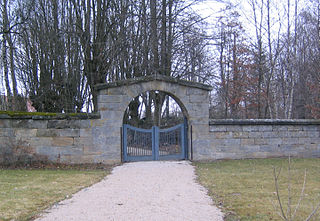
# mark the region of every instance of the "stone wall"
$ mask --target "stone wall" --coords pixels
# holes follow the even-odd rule
[[[50,116],[29,115],[11,116],[3,114],[0,117],[0,163],[11,163],[15,162],[28,163],[34,161],[48,161],[60,163],[68,163],[72,164],[85,163],[95,163],[100,162],[101,151],[96,151],[93,145],[94,128],[95,120],[101,117],[96,114],[73,116],[66,115]]]
[[[17,162],[28,163],[32,161],[47,161],[70,164],[93,163],[104,163],[108,164],[117,163],[121,161],[120,146],[116,146],[111,142],[120,142],[120,128],[109,129],[105,126],[108,119],[101,119],[99,114],[92,114],[85,117],[70,117],[61,115],[52,117],[48,116],[19,116],[11,117],[7,115],[0,115],[0,163]],[[209,145],[200,146],[199,139],[193,137],[198,135],[193,131],[192,146],[192,153],[194,161],[225,159],[259,158],[292,156],[295,157],[320,157],[320,121],[312,120],[211,120],[208,127],[209,133],[202,137],[202,142]],[[106,134],[111,133],[117,134],[118,131],[118,138],[107,137]],[[199,142],[195,146],[194,141]],[[109,130],[109,133],[103,132]]]
[[[290,155],[296,157],[320,157],[320,121],[314,120],[211,120],[209,124],[210,132],[210,141],[211,145],[209,149],[197,155],[195,159],[199,160],[233,159],[252,158],[285,157]]]
[[[164,91],[173,97],[180,106],[185,116],[188,120],[188,124],[193,127],[193,145],[196,150],[205,151],[210,148],[209,131],[209,92],[212,88],[208,85],[178,79],[161,75],[151,75],[144,77],[97,85],[95,89],[98,91],[98,105],[99,119],[94,115],[88,115],[86,119],[78,119],[69,115],[45,116],[16,116],[0,115],[0,162],[7,161],[19,161],[19,156],[23,160],[29,160],[38,159],[64,163],[100,163],[111,164],[121,162],[121,129],[123,122],[124,113],[129,104],[135,97],[144,92],[149,91]],[[188,134],[189,140],[188,152],[190,155],[190,129]]]
[[[304,120],[213,120],[209,121],[209,92],[212,88],[208,85],[181,80],[161,75],[150,75],[150,76],[97,85],[95,89],[98,91],[98,108],[99,114],[76,115],[60,114],[29,114],[25,115],[15,114],[0,114],[0,163],[7,162],[41,160],[71,164],[80,163],[100,163],[111,164],[121,162],[121,131],[124,113],[130,102],[141,93],[148,91],[164,91],[173,97],[180,106],[188,122],[189,127],[188,134],[188,152],[189,158],[197,161],[205,160],[253,158],[294,156],[299,157],[320,157],[320,121]]]

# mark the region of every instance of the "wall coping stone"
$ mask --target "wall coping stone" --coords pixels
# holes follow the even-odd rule
[[[8,119],[27,120],[31,119],[34,120],[65,120],[63,119],[70,120],[76,120],[95,119],[99,119],[101,118],[100,113],[78,113],[80,114],[75,113],[69,114],[71,113],[65,113],[67,114],[61,113],[50,113],[47,115],[39,115],[39,113],[38,112],[34,112],[37,114],[32,114],[32,112],[26,114],[20,113],[15,114],[14,112],[11,114],[0,113],[0,119]]]
[[[169,76],[157,74],[153,74],[155,75],[150,75],[123,80],[107,83],[103,83],[95,85],[95,90],[101,90],[111,88],[136,84],[142,83],[143,82],[160,81],[177,84],[189,87],[196,88],[204,90],[211,91],[213,88],[209,85],[197,82],[189,81],[176,78]]]
[[[210,119],[209,124],[210,126],[219,125],[320,125],[320,120],[306,119]]]

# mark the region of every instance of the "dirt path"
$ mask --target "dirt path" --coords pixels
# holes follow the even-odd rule
[[[205,220],[223,221],[223,214],[213,205],[204,188],[195,182],[195,178],[194,169],[189,162],[184,161],[176,162],[163,162],[144,162],[128,163],[114,168],[112,174],[108,176],[102,181],[77,193],[71,198],[61,202],[49,210],[40,220],[46,221],[49,220],[87,220],[113,220],[117,221],[124,220],[163,220],[167,221],[172,220],[194,220],[198,221]]]

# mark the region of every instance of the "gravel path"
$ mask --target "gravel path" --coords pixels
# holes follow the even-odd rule
[[[92,220],[96,221],[101,220],[114,220],[118,221],[123,220],[163,220],[167,221],[172,220],[179,221],[193,220],[200,221],[205,220],[222,221],[223,214],[212,203],[211,199],[207,196],[206,191],[203,187],[196,183],[194,169],[190,163],[185,161],[167,162],[158,161],[156,162],[144,162],[128,163],[114,168],[111,174],[102,181],[77,193],[71,198],[63,201],[49,210],[37,221],[62,220],[87,220]]]

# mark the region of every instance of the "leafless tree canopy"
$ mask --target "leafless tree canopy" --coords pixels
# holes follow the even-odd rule
[[[182,0],[68,0],[0,0],[1,8],[0,22],[1,26],[1,64],[1,109],[21,110],[25,108],[25,103],[31,101],[33,106],[37,111],[56,112],[96,111],[97,97],[94,84],[143,76],[156,73],[211,84],[214,88],[212,95],[210,113],[213,118],[320,118],[320,1],[312,1],[307,4],[297,0],[278,1],[274,0],[246,0],[249,10],[245,12],[235,4],[225,3],[224,13],[217,15],[212,30],[208,30],[209,19],[196,13],[192,6],[201,0],[186,1]],[[161,111],[166,103],[166,94],[150,92],[151,102],[155,107],[155,122],[159,122]],[[131,105],[133,109],[141,105],[141,99],[136,98],[139,105]],[[130,113],[137,111],[132,109]],[[252,26],[246,25],[244,21]]]

